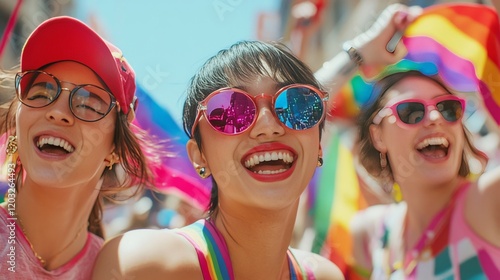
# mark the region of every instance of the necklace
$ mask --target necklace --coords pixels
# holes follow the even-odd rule
[[[39,261],[44,268],[46,268],[46,261],[42,256],[38,254],[34,248],[33,244],[32,244],[27,235],[22,221],[19,217],[20,216],[16,216],[17,220],[18,222],[19,220],[19,225],[23,233],[25,238],[30,246],[31,249],[35,256]],[[56,257],[62,253],[71,246],[80,235],[85,226],[85,224],[83,224],[78,230],[74,238],[65,246],[55,254],[50,258],[52,258]]]
[[[386,264],[386,273],[389,277],[394,272],[398,270],[402,270],[405,276],[409,276],[415,269],[419,262],[424,259],[428,259],[432,257],[431,245],[440,237],[447,225],[453,209],[454,203],[454,197],[443,209],[436,214],[429,225],[425,230],[417,243],[412,250],[410,255],[407,257],[403,246],[400,245],[400,258],[391,264],[390,255],[390,246],[387,245],[384,249],[385,260]],[[402,235],[401,242],[404,242],[403,229],[401,232]],[[405,227],[406,223],[403,223],[403,227]]]

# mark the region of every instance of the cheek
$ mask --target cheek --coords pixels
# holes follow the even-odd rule
[[[109,126],[98,124],[100,125],[96,126],[91,123],[88,125],[82,126],[82,135],[84,142],[88,149],[96,149],[103,148],[106,150],[110,149],[113,145],[114,141],[114,126]]]
[[[317,166],[318,157],[321,155],[322,157],[320,150],[319,151],[320,145],[319,130],[314,128],[314,132],[305,132],[297,136],[302,144],[304,151],[304,156],[308,166],[311,165]]]

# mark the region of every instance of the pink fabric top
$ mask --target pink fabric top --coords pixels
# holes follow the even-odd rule
[[[19,226],[16,224],[14,219],[8,214],[4,208],[0,207],[0,239],[2,243],[0,246],[0,279],[32,280],[57,279],[65,280],[69,279],[82,280],[90,279],[94,263],[100,248],[102,247],[103,241],[101,238],[91,233],[88,233],[87,241],[83,249],[67,263],[60,267],[52,271],[48,271],[43,268],[31,249],[30,245]]]
[[[366,251],[370,253],[373,269],[370,279],[452,279],[456,280],[473,279],[500,279],[500,248],[485,241],[471,229],[464,216],[464,208],[467,191],[472,184],[466,184],[459,189],[455,195],[454,203],[441,211],[431,222],[414,249],[407,251],[403,266],[398,253],[401,247],[397,245],[401,238],[406,212],[406,203],[402,203],[382,206],[377,206],[376,211],[381,211],[374,215],[369,208],[360,214],[362,219],[374,226],[367,243]],[[415,255],[419,256],[416,260]]]

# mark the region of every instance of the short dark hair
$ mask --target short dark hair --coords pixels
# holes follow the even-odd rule
[[[286,46],[279,42],[241,41],[234,44],[227,49],[221,50],[217,54],[206,61],[201,68],[192,78],[189,85],[183,111],[183,127],[186,134],[197,142],[198,147],[201,152],[201,136],[197,127],[191,136],[191,130],[196,117],[198,103],[205,99],[209,94],[218,89],[235,85],[239,82],[245,82],[257,76],[266,76],[283,85],[298,83],[311,85],[321,90],[320,84],[316,79],[311,69],[294,55]],[[211,198],[208,211],[212,213],[217,209],[218,199],[218,189],[217,184],[212,176],[212,184]],[[320,138],[324,123],[323,121],[319,126],[320,130]]]

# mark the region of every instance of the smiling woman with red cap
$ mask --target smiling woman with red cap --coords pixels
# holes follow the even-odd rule
[[[10,187],[0,211],[0,235],[5,242],[0,249],[0,274],[14,279],[88,279],[97,253],[103,242],[103,233],[100,225],[102,198],[133,186],[152,186],[152,174],[148,167],[147,158],[140,148],[150,144],[131,124],[136,103],[134,71],[127,62],[119,49],[103,39],[85,24],[71,17],[55,17],[40,24],[29,37],[22,51],[20,64],[21,70],[15,77],[16,96],[8,109],[6,121],[2,129],[8,135],[7,152],[7,177]]]

